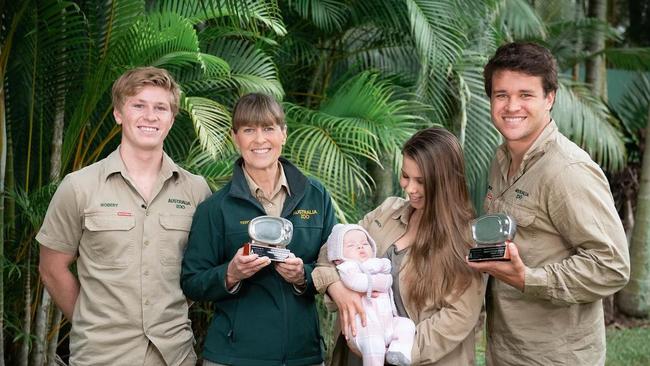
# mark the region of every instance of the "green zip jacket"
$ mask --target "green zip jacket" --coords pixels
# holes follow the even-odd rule
[[[322,362],[321,339],[315,302],[315,290],[311,276],[321,248],[336,221],[329,194],[319,182],[306,177],[294,166],[285,159],[280,158],[289,186],[291,194],[286,198],[281,216],[291,221],[294,227],[293,238],[287,249],[303,260],[307,290],[300,294],[276,272],[273,265],[267,266],[251,277],[242,281],[241,286],[235,293],[229,293],[224,285],[228,264],[240,247],[249,241],[247,229],[250,220],[265,213],[263,207],[251,194],[242,170],[242,158],[235,163],[232,181],[197,207],[182,265],[181,286],[188,298],[198,301],[212,301],[214,308],[214,315],[204,344],[203,357],[213,362],[239,366],[312,365]]]

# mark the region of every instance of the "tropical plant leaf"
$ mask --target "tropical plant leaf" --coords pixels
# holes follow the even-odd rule
[[[552,115],[562,133],[589,153],[594,160],[611,172],[616,172],[624,166],[626,159],[626,153],[621,134],[619,123],[613,116],[606,105],[592,94],[586,84],[575,82],[565,79],[561,79],[560,87],[557,93]]]
[[[230,123],[231,117],[228,108],[212,100],[201,97],[182,96],[180,105],[183,110],[187,112],[193,123],[196,134],[203,149],[215,158],[219,157],[226,147],[230,132]]]
[[[331,0],[288,0],[289,6],[299,14],[303,19],[307,20],[323,31],[328,32],[341,30],[348,19],[350,13],[350,9],[347,3],[341,1]]]
[[[505,33],[507,38],[511,40],[532,39],[547,39],[547,34],[546,27],[543,21],[535,11],[535,9],[525,0],[501,0],[497,13],[498,14],[496,22],[500,25],[501,30]]]

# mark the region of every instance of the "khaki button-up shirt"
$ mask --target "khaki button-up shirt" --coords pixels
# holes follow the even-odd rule
[[[603,365],[605,360],[605,332],[601,299],[616,292],[626,284],[629,274],[629,258],[625,234],[614,205],[607,180],[598,165],[581,149],[560,133],[555,123],[551,122],[525,155],[518,171],[508,180],[510,157],[505,144],[499,148],[492,165],[484,208],[487,213],[506,212],[517,221],[517,231],[514,240],[524,263],[528,268],[525,274],[525,288],[523,292],[493,278],[489,280],[486,306],[487,310],[488,344],[487,362],[492,365]]]
[[[452,295],[447,298],[448,306],[439,309],[431,305],[419,311],[414,306],[405,293],[407,286],[403,281],[404,276],[399,276],[400,295],[409,317],[416,325],[416,336],[412,352],[412,365],[454,366],[474,364],[475,340],[474,330],[482,307],[485,288],[484,280],[478,277],[473,280],[468,288],[460,296]],[[377,208],[368,214],[359,222],[376,242],[378,258],[383,256],[387,249],[406,233],[408,222],[412,209],[408,201],[397,197],[389,197]],[[318,292],[324,293],[328,286],[339,279],[336,269],[327,261],[327,249],[324,245],[319,256],[318,267],[311,273]],[[346,365],[348,348],[344,346],[345,340],[340,336],[335,347],[330,365],[335,366]],[[335,323],[334,337],[339,337],[339,322]],[[407,263],[408,250],[402,262]],[[440,279],[422,279],[431,281],[444,280]]]
[[[262,205],[267,215],[272,216],[280,216],[282,211],[283,206],[287,196],[290,192],[287,180],[282,166],[278,161],[279,176],[275,184],[273,191],[268,198],[264,192],[254,181],[245,168],[243,169],[244,175],[251,192],[252,196],[256,198]]]
[[[70,337],[71,365],[141,365],[150,341],[159,349],[168,365],[179,365],[193,348],[193,336],[188,315],[188,305],[180,287],[181,261],[196,206],[211,193],[203,178],[191,174],[175,165],[165,153],[160,173],[153,189],[151,201],[147,203],[137,191],[124,166],[118,149],[105,159],[66,176],[54,195],[37,239],[43,246],[69,254],[78,254],[77,264],[80,292],[74,308]]]

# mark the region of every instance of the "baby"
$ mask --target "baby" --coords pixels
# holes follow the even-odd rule
[[[385,258],[376,258],[376,244],[363,227],[352,224],[337,224],[333,228],[327,242],[328,260],[335,264],[342,281],[347,288],[365,294],[362,300],[367,319],[367,327],[362,326],[358,314],[355,320],[357,335],[348,341],[349,348],[360,352],[363,359],[363,366],[383,366],[385,361],[390,364],[404,366],[411,364],[411,351],[414,340],[415,330],[415,325],[410,319],[397,316],[391,288],[393,279],[391,273],[391,261]],[[373,292],[378,293],[376,297],[371,296]]]

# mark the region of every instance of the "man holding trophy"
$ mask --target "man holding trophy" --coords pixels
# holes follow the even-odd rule
[[[630,268],[626,237],[614,204],[607,180],[599,166],[581,149],[561,134],[550,114],[558,87],[556,62],[548,50],[538,45],[529,43],[510,43],[500,47],[484,68],[485,88],[491,104],[492,121],[506,141],[497,151],[492,163],[484,209],[489,214],[506,214],[516,221],[516,236],[500,254],[494,245],[491,250],[479,249],[468,257],[468,265],[490,275],[486,296],[487,324],[487,365],[605,365],[605,333],[602,299],[621,289],[628,281]]]
[[[204,365],[270,366],[281,365],[322,365],[321,340],[315,303],[315,290],[311,275],[321,247],[336,222],[329,194],[319,182],[305,176],[290,162],[280,157],[287,135],[282,107],[270,96],[254,93],[243,96],[234,107],[232,125],[232,138],[241,155],[234,165],[232,180],[197,208],[182,266],[181,286],[188,298],[198,301],[211,301],[214,306],[214,314],[203,348]]]

